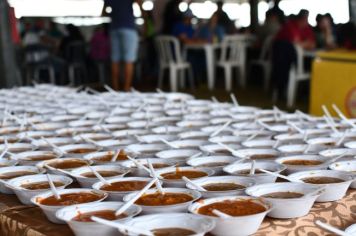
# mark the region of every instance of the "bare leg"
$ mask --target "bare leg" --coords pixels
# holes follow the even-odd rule
[[[124,86],[125,91],[129,91],[132,85],[133,73],[134,68],[134,64],[130,62],[131,63],[126,62],[124,66],[125,70],[125,75],[124,73],[125,81],[125,88]]]
[[[118,62],[113,62],[112,65],[112,85],[114,90],[119,90],[120,85],[119,87],[120,74],[119,72],[120,68],[120,63]]]

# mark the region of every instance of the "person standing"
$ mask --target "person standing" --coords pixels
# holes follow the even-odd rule
[[[139,42],[139,37],[135,25],[135,18],[133,12],[133,3],[137,1],[141,7],[141,0],[105,0],[104,11],[107,7],[111,7],[111,11],[109,14],[112,20],[111,25],[111,44],[112,76],[112,85],[115,90],[119,90],[120,86],[119,80],[120,74],[121,63],[123,63],[124,77],[124,90],[126,91],[130,90],[132,82],[134,69],[134,62],[136,61]]]

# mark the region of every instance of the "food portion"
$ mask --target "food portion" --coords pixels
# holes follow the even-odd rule
[[[211,184],[206,184],[202,186],[202,187],[208,191],[225,191],[238,190],[245,189],[246,187],[246,186],[234,183],[209,183]]]
[[[122,181],[118,182],[114,182],[110,184],[112,185],[103,185],[100,189],[100,190],[109,191],[128,192],[131,191],[137,191],[142,189],[149,183],[146,181]]]
[[[276,155],[270,154],[254,154],[256,155],[251,155],[250,158],[251,160],[255,160],[268,159],[273,159],[277,157]]]
[[[161,229],[157,229],[151,230],[154,235],[155,236],[187,236],[194,235],[197,233],[191,230],[180,228],[159,228]]]
[[[285,199],[300,198],[304,196],[304,194],[295,192],[273,192],[275,193],[270,193],[260,196],[263,197],[268,198]]]
[[[242,175],[249,175],[250,173],[250,169],[244,169],[242,170],[236,171],[235,174]],[[264,174],[264,172],[263,172],[259,169],[255,169],[255,174]],[[273,172],[271,170],[267,170],[269,171]]]
[[[122,173],[115,171],[106,171],[102,170],[104,171],[96,171],[103,177],[111,177],[121,175]],[[86,173],[82,173],[81,176],[88,178],[97,178],[95,174],[92,172],[84,172]]]
[[[77,168],[85,166],[89,165],[88,164],[88,162],[84,160],[78,159],[73,159],[69,160],[59,160],[52,162],[48,163],[48,166],[58,169],[70,169]]]
[[[93,148],[78,148],[76,149],[68,150],[67,153],[72,154],[84,154],[94,152],[97,150]]]
[[[326,177],[322,176],[320,177],[313,177],[303,178],[302,181],[306,183],[315,184],[328,184],[339,183],[344,182],[344,180],[339,178],[331,177]]]
[[[152,163],[153,168],[155,169],[159,169],[169,167],[169,165],[164,163]],[[148,164],[144,164],[145,167],[149,168]]]
[[[232,216],[244,216],[256,214],[261,213],[267,210],[265,207],[260,204],[253,202],[255,201],[247,200],[224,200],[226,201],[217,202],[203,206],[202,207],[198,209],[198,214],[200,214],[210,216],[216,216],[212,211],[215,209]]]
[[[285,161],[281,164],[290,165],[295,165],[310,166],[319,165],[323,163],[322,161],[312,160],[289,160]]]
[[[104,155],[99,157],[92,158],[93,161],[105,162],[118,161],[123,161],[128,159],[127,156],[127,155],[124,150],[120,150],[119,155],[113,160],[112,160],[115,154],[116,153]]]
[[[41,190],[50,189],[50,186],[48,182],[46,181],[41,181],[43,182],[29,183],[20,185],[20,187],[29,190]],[[55,187],[59,187],[64,186],[64,183],[55,181],[53,181],[53,185],[54,183]]]
[[[80,213],[72,219],[73,221],[86,222],[93,222],[91,219],[92,216],[98,217],[103,219],[111,221],[121,219],[126,217],[128,216],[124,213],[121,214],[117,216],[115,215],[115,211],[109,210],[103,210],[99,211],[96,211],[84,213]]]
[[[46,198],[37,200],[39,204],[50,206],[66,206],[78,204],[87,203],[97,201],[103,198],[103,196],[95,193],[83,192],[81,194],[80,192],[76,193],[60,194],[60,199],[56,199],[56,197],[55,196],[51,196]]]
[[[170,193],[166,192],[163,194],[159,193],[147,194],[144,195],[138,199],[135,203],[135,204],[147,206],[158,206],[171,205],[183,203],[188,202],[193,200],[193,198],[191,195],[182,193]]]
[[[201,168],[208,167],[219,167],[224,166],[228,164],[227,162],[209,162],[211,163],[207,163],[199,165],[198,167],[203,167]]]
[[[48,154],[42,154],[44,155],[30,156],[25,158],[26,160],[33,161],[40,161],[49,160],[57,158],[57,156],[56,155]]]
[[[179,180],[184,176],[190,179],[200,178],[203,177],[207,176],[207,173],[203,172],[204,171],[192,170],[181,170],[178,168],[173,172],[164,173],[160,175],[165,179],[170,180]]]
[[[0,179],[5,180],[7,180],[15,178],[24,176],[29,175],[34,175],[38,174],[37,172],[29,171],[15,171],[13,172],[8,172],[0,174]]]

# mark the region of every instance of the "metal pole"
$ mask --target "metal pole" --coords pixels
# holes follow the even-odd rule
[[[7,0],[0,0],[0,64],[0,87],[12,87],[21,85],[21,77],[15,57],[15,50],[11,36],[11,32],[9,14],[9,6]]]

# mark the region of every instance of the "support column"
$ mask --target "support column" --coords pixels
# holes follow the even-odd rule
[[[21,85],[21,77],[15,57],[15,51],[13,43],[11,36],[11,32],[9,16],[9,6],[7,0],[0,0],[0,87],[7,87],[7,88]]]

